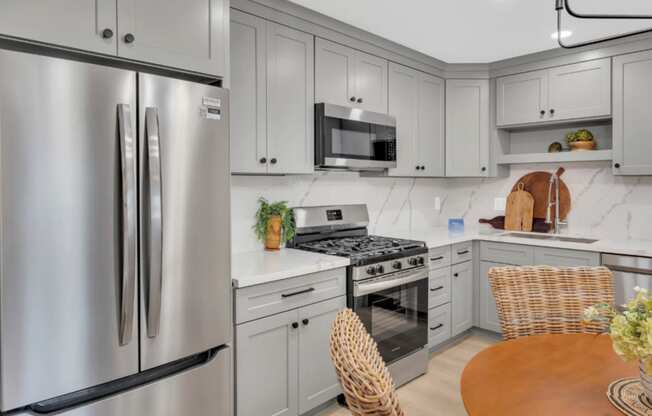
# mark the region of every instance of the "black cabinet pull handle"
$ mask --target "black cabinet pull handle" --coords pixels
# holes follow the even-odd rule
[[[459,273],[454,273],[453,277],[454,276],[455,277],[459,277]]]
[[[550,109],[550,113],[552,116],[555,112],[555,110],[554,109]]]
[[[541,116],[545,115],[545,110],[541,110],[540,112]]]
[[[459,255],[464,255],[469,253],[469,250],[463,250],[465,251],[460,251],[456,253]]]
[[[276,158],[272,158],[270,161],[271,164],[275,164],[277,163],[277,159]]]
[[[431,292],[435,292],[444,288],[443,286],[439,286],[430,290]]]
[[[620,163],[615,163],[614,166],[617,170],[619,168],[621,167]]]
[[[293,322],[291,326],[293,327],[291,328],[297,329],[299,325],[297,322]]]
[[[354,96],[353,95],[350,99],[351,102],[355,102],[356,101],[356,97]]]
[[[444,256],[438,256],[440,257],[430,258],[430,261],[439,261],[444,259]]]
[[[133,34],[129,33],[127,33],[124,37],[124,42],[129,44],[134,42],[135,41],[135,37]]]
[[[266,163],[267,161],[268,160],[264,157],[262,158],[258,161],[262,164]]]
[[[309,323],[309,319],[305,318],[307,319],[303,319],[302,321],[303,325],[308,325]]]
[[[303,294],[309,293],[315,291],[315,288],[312,287],[310,288],[296,292],[291,293],[287,294],[281,294],[282,299],[283,298],[286,298]]]
[[[113,32],[111,29],[107,28],[102,31],[102,36],[104,39],[108,39],[112,38],[114,33]]]
[[[358,98],[357,101],[357,103],[363,103],[363,99],[362,98]]]
[[[432,330],[433,331],[438,329],[444,326],[443,324],[439,324],[435,326],[430,328],[430,330]]]

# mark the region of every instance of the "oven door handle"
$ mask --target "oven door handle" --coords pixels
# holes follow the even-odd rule
[[[415,272],[411,272],[402,276],[398,275],[400,277],[390,278],[386,280],[363,283],[365,282],[357,283],[354,287],[354,297],[363,296],[372,293],[392,288],[424,279],[428,279],[428,270],[420,270]]]

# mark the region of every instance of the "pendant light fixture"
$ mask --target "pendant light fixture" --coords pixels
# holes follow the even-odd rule
[[[652,20],[652,15],[638,14],[597,14],[577,13],[570,5],[570,0],[555,0],[555,8],[557,12],[557,34],[556,39],[561,47],[567,49],[571,49],[598,44],[604,42],[619,39],[644,33],[652,33],[652,28],[644,29],[622,34],[574,44],[566,44],[563,40],[562,19],[562,15],[565,10],[571,16],[578,19],[632,20],[643,20],[648,19]],[[614,2],[619,0],[610,0]]]

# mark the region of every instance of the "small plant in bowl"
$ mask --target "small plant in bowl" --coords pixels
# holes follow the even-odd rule
[[[291,211],[288,207],[286,201],[281,201],[273,203],[269,203],[266,199],[261,197],[258,201],[259,206],[255,216],[256,222],[253,228],[258,239],[264,242],[266,250],[279,250],[281,245],[294,237],[295,231],[295,225]]]
[[[593,135],[590,131],[585,129],[583,129],[573,132],[567,134],[566,139],[571,151],[584,150],[594,150],[596,146],[596,143]]]

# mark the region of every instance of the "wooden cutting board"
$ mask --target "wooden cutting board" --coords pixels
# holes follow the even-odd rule
[[[525,187],[523,183],[519,183],[516,190],[511,192],[507,199],[505,221],[505,230],[514,231],[524,231],[528,232],[532,231],[533,220],[534,198],[529,192],[525,191]]]
[[[551,173],[542,171],[536,171],[523,176],[517,181],[511,191],[517,190],[519,182],[524,184],[524,190],[530,193],[534,199],[533,218],[545,219],[547,206],[548,190]],[[571,201],[570,192],[563,180],[560,180],[560,220],[566,219],[571,207]],[[560,167],[557,171],[557,176],[561,177],[566,170]],[[555,211],[553,205],[552,214],[554,220]],[[555,199],[553,187],[553,201]]]

